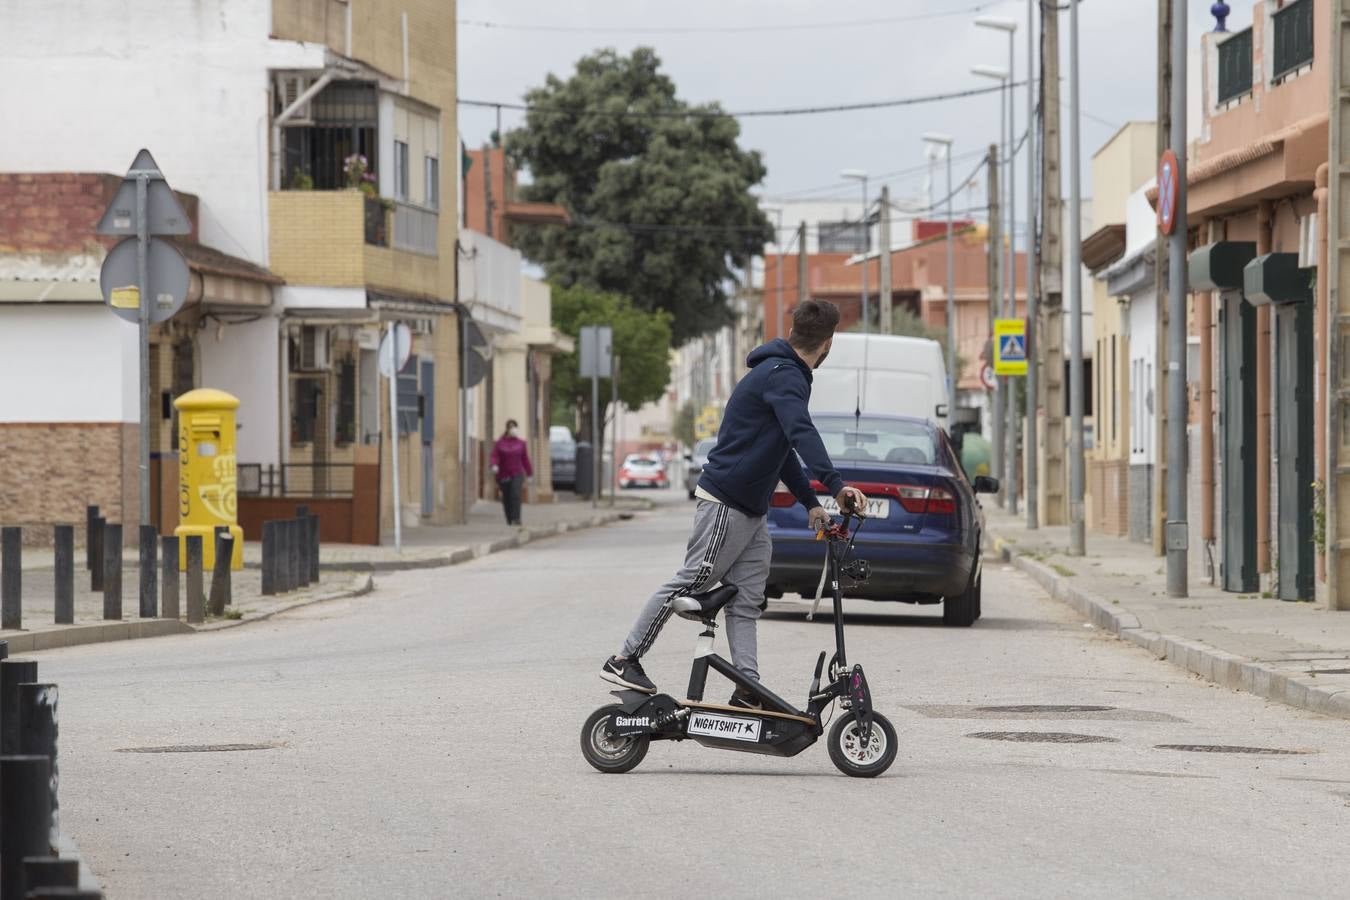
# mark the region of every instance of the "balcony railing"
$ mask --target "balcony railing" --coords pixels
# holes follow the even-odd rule
[[[1272,82],[1278,82],[1305,65],[1310,64],[1314,58],[1313,29],[1314,7],[1313,0],[1294,0],[1272,15],[1274,37]]]
[[[1219,63],[1218,70],[1218,103],[1222,104],[1251,92],[1253,75],[1253,43],[1252,30],[1249,28],[1244,31],[1235,34],[1218,46]]]
[[[366,196],[364,200],[364,240],[366,244],[382,247],[389,247],[388,222],[388,214],[383,202],[379,199]]]
[[[243,463],[237,466],[238,495],[249,497],[312,497],[343,498],[352,496],[354,465],[347,463],[288,463],[280,465]]]
[[[394,207],[393,245],[395,249],[430,256],[436,256],[438,252],[438,213],[433,210],[399,201]]]

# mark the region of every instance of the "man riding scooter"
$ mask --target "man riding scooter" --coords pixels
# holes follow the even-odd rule
[[[737,586],[738,594],[725,609],[727,636],[734,666],[758,682],[756,622],[765,607],[764,593],[773,549],[765,520],[773,492],[780,480],[809,511],[809,523],[818,530],[831,522],[798,462],[799,456],[844,510],[864,511],[867,498],[856,488],[846,487],[830,459],[808,413],[813,371],[825,361],[840,317],[836,306],[825,301],[807,300],[793,309],[791,333],[753,350],[746,359],[751,371],[737,384],[727,404],[717,440],[697,484],[694,526],[682,568],[647,600],[619,654],[606,660],[600,677],[616,685],[652,694],[657,689],[639,663],[673,612],[671,601],[721,583]],[[758,708],[758,701],[737,691],[730,700],[732,706]]]

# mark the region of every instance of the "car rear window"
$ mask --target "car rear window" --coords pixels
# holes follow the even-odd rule
[[[849,416],[815,416],[814,421],[827,451],[834,461],[856,461],[885,462],[916,465],[933,465],[938,456],[938,448],[932,431],[923,423],[863,416],[859,419]]]

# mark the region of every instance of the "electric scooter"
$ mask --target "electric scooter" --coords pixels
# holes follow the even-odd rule
[[[632,690],[612,690],[618,701],[592,712],[581,731],[581,750],[588,763],[603,773],[622,773],[639,765],[653,740],[693,740],[707,747],[785,757],[796,756],[825,734],[822,713],[838,702],[841,710],[829,733],[828,750],[831,761],[844,775],[873,778],[889,769],[898,751],[896,731],[887,718],[874,710],[862,665],[849,666],[846,659],[840,576],[861,583],[871,571],[866,560],[850,558],[862,518],[850,533],[851,512],[845,511],[840,522],[833,522],[819,534],[827,543],[827,573],[832,590],[836,649],[826,669],[826,650],[817,659],[804,711],[746,676],[714,650],[717,613],[736,596],[737,588],[727,584],[702,593],[676,598],[671,603],[677,614],[705,625],[697,640],[686,700],[677,700],[665,694],[650,695]],[[703,702],[709,668],[720,673],[763,706],[757,709]],[[828,681],[822,688],[822,672]]]

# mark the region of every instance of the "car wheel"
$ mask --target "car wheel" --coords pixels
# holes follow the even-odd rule
[[[981,618],[982,614],[982,577],[977,577],[974,588],[974,619],[977,620]]]
[[[977,611],[980,589],[980,579],[973,576],[967,587],[961,594],[945,597],[943,604],[943,621],[945,625],[959,627],[969,627],[978,616]]]

